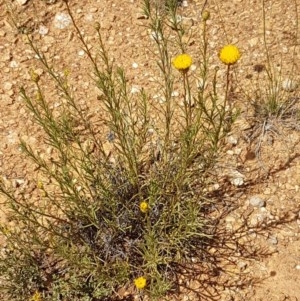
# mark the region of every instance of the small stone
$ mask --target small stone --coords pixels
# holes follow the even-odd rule
[[[265,206],[265,201],[258,196],[252,196],[249,201],[250,205],[253,205],[251,206],[260,208]]]
[[[181,5],[183,6],[181,7],[188,7],[188,1],[187,0],[183,0]]]
[[[295,91],[298,86],[298,83],[294,80],[288,78],[284,80],[283,80],[282,84],[282,88],[284,91],[291,92]]]
[[[40,35],[44,35],[48,34],[49,30],[46,26],[42,25],[41,24],[38,31]]]
[[[295,269],[300,270],[300,264],[297,264],[295,267]]]
[[[173,91],[171,95],[171,96],[176,97],[178,97],[179,96],[179,92],[177,91]]]
[[[138,64],[137,63],[133,63],[132,66],[134,69],[138,68]]]
[[[6,92],[7,91],[11,90],[13,86],[12,83],[8,82],[5,82],[3,86],[3,88]]]
[[[237,264],[237,265],[240,270],[240,271],[244,271],[247,267],[247,263],[243,261],[239,261]]]
[[[141,87],[139,86],[132,86],[131,91],[132,94],[139,93],[141,91]]]
[[[84,56],[85,52],[84,50],[80,50],[78,53],[79,56]]]
[[[68,14],[61,12],[60,12],[56,14],[54,18],[54,26],[59,29],[63,29],[70,25],[71,23],[71,18]]]
[[[97,7],[94,7],[90,8],[89,12],[90,10],[90,13],[95,13],[99,10],[98,9]]]
[[[141,20],[149,18],[144,14],[139,12],[139,13],[136,14],[136,19]]]
[[[20,5],[24,5],[30,0],[17,0],[17,3]]]
[[[238,139],[234,136],[230,136],[227,138],[227,142],[232,145],[236,145],[238,143]]]
[[[256,46],[258,42],[258,37],[255,37],[249,40],[248,41],[248,42],[252,48],[253,47]]]
[[[24,185],[25,180],[23,179],[14,179],[13,184],[14,187],[17,188],[21,186],[23,183]]]
[[[9,65],[10,65],[11,68],[17,68],[19,65],[16,61],[12,60]]]
[[[242,149],[241,148],[238,148],[234,149],[234,154],[236,155],[240,155],[242,153]]]
[[[5,37],[6,33],[5,31],[1,30],[0,31],[0,37]]]
[[[237,186],[241,186],[245,183],[244,182],[243,178],[233,178],[235,179],[231,179],[231,181],[230,181],[232,185]]]
[[[244,184],[244,175],[237,171],[237,170],[234,170],[230,171],[230,181],[232,185],[236,186],[240,186]]]
[[[276,236],[270,236],[267,241],[271,244],[273,245],[277,245],[278,244],[278,240]]]

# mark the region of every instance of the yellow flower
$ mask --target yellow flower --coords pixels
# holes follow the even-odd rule
[[[42,301],[42,298],[40,292],[36,291],[33,295],[29,300],[30,301]]]
[[[43,183],[40,179],[39,181],[38,179],[37,186],[39,189],[43,189],[44,187]]]
[[[146,285],[146,278],[144,277],[139,277],[135,279],[134,278],[134,283],[137,289],[143,289]]]
[[[149,206],[147,202],[144,201],[140,203],[140,208],[141,212],[145,213],[149,210]]]
[[[186,54],[179,54],[181,55],[177,55],[172,61],[173,66],[177,69],[177,70],[186,72],[192,64],[192,59],[190,55]]]
[[[219,57],[222,62],[227,65],[231,65],[236,63],[239,59],[241,56],[239,49],[234,45],[225,45],[221,50],[219,54]]]

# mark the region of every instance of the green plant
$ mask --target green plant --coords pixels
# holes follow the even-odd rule
[[[266,60],[266,64],[259,64],[254,66],[254,70],[258,75],[257,82],[254,93],[248,96],[254,112],[251,118],[253,125],[251,139],[257,141],[255,152],[258,158],[263,143],[268,133],[279,133],[282,126],[295,129],[299,129],[298,125],[300,114],[298,103],[298,83],[295,74],[295,59],[297,43],[294,43],[292,58],[293,64],[287,73],[283,73],[284,65],[281,57],[280,63],[274,61],[270,52],[266,34],[267,30],[266,25],[266,1],[262,0],[263,37]],[[294,1],[295,21],[295,34],[294,39],[297,40],[298,32],[298,18],[297,3]],[[278,59],[276,54],[276,59]]]
[[[152,299],[160,298],[173,289],[176,274],[184,265],[196,260],[201,263],[203,251],[214,234],[214,224],[206,213],[214,201],[206,197],[206,188],[213,179],[210,174],[213,169],[223,145],[223,141],[235,117],[231,108],[227,109],[222,101],[216,91],[217,70],[213,70],[211,87],[194,87],[194,82],[188,71],[192,61],[191,56],[186,54],[186,46],[182,39],[186,30],[177,17],[177,0],[167,0],[163,15],[159,12],[160,8],[145,0],[144,7],[152,31],[157,52],[157,64],[162,76],[161,90],[164,100],[160,107],[151,106],[150,95],[143,88],[137,96],[130,94],[125,71],[111,62],[102,39],[100,24],[95,24],[99,45],[98,54],[99,60],[95,58],[76,23],[67,1],[65,3],[79,38],[94,70],[94,81],[99,90],[99,104],[105,113],[100,121],[90,118],[88,108],[83,108],[78,104],[68,80],[68,72],[59,75],[36,45],[33,36],[27,34],[27,41],[46,72],[47,80],[53,80],[61,97],[61,106],[53,109],[43,87],[43,80],[32,70],[31,77],[36,92],[29,93],[21,87],[21,94],[28,109],[45,134],[45,144],[53,148],[53,158],[49,160],[39,154],[29,145],[21,141],[22,150],[38,167],[44,178],[51,180],[51,186],[40,180],[36,183],[40,194],[40,201],[33,201],[23,193],[16,195],[13,189],[0,184],[0,190],[6,197],[12,220],[17,221],[17,227],[2,229],[7,245],[5,251],[0,260],[0,270],[3,275],[5,292],[11,300],[27,300],[33,296],[47,300],[106,300],[113,297],[116,291],[123,286],[135,284],[141,295],[146,294]],[[204,30],[203,39],[204,50],[200,74],[203,83],[209,82],[207,40]],[[172,96],[175,81],[180,83],[183,103],[175,102]],[[113,151],[108,154],[105,148],[105,140],[99,127],[111,133],[110,141]],[[173,61],[175,70],[172,65],[172,58],[178,53],[188,59],[183,66]],[[150,110],[155,110],[161,122],[155,126],[150,114]],[[175,31],[177,38],[171,38],[170,31]],[[207,13],[203,21],[205,26],[208,18]],[[227,76],[227,92],[229,83]]]

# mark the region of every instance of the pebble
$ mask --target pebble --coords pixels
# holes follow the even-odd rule
[[[249,201],[250,205],[254,206],[252,207],[256,207],[260,208],[265,206],[265,201],[261,198],[258,196],[252,196]]]
[[[5,31],[1,30],[0,31],[0,37],[5,37],[6,33]]]
[[[253,47],[256,46],[258,42],[258,37],[255,37],[249,40],[248,41],[248,42],[252,48]]]
[[[68,14],[61,12],[60,12],[56,14],[54,18],[54,26],[59,29],[63,29],[67,27],[71,24],[71,18]]]
[[[188,2],[189,1],[186,0],[182,1],[182,7],[188,7]]]
[[[40,35],[44,35],[48,34],[49,30],[46,26],[42,25],[41,24],[38,30],[38,31]]]
[[[11,90],[13,86],[11,82],[5,82],[3,86],[3,88],[6,92],[7,91]]]
[[[90,10],[90,13],[95,13],[99,10],[98,9],[97,7],[94,7],[90,8],[89,12]]]
[[[131,91],[132,94],[139,93],[141,91],[141,87],[139,86],[132,86]]]
[[[278,244],[278,240],[276,236],[270,236],[267,241],[271,244],[273,245],[277,245]]]
[[[240,186],[244,184],[244,175],[237,171],[237,170],[234,170],[230,171],[230,181],[232,185],[236,186]]]
[[[134,62],[132,65],[132,66],[134,69],[138,68],[138,64]]]
[[[234,136],[230,136],[227,138],[227,142],[232,145],[236,145],[238,143],[238,139]]]
[[[84,50],[80,50],[78,53],[79,56],[84,56],[85,52]]]
[[[25,183],[25,180],[23,179],[14,179],[13,182],[13,186],[16,188],[20,187],[21,185]]]
[[[14,60],[12,60],[9,65],[11,68],[16,68],[20,65]]]
[[[294,80],[288,78],[284,80],[283,80],[282,84],[282,88],[283,90],[288,92],[292,92],[296,90],[298,86],[298,83]]]
[[[30,0],[17,0],[17,3],[20,5],[24,5]]]

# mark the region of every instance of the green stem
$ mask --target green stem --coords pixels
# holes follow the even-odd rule
[[[230,63],[227,68],[226,81],[225,99],[224,102],[224,108],[225,110],[226,106],[228,100],[228,96],[230,81],[230,65],[231,67]]]

